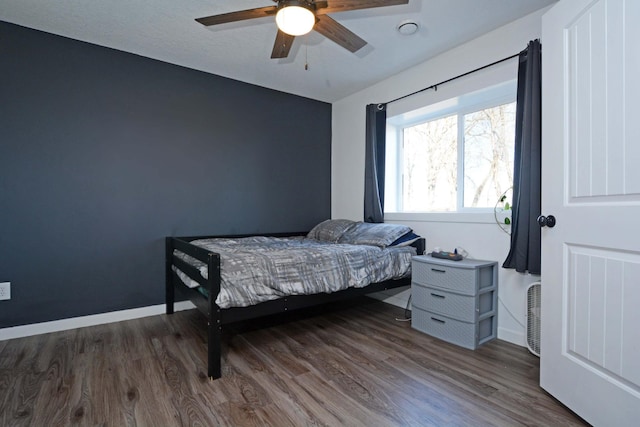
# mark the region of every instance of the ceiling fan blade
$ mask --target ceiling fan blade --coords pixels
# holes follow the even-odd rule
[[[272,59],[286,58],[288,55],[292,45],[295,37],[278,30],[275,41],[271,56]]]
[[[258,8],[221,14],[196,19],[196,21],[206,26],[210,26],[220,24],[233,22],[250,19],[267,17],[277,14],[278,6],[268,6],[266,7]]]
[[[381,7],[397,5],[408,4],[409,0],[328,0],[326,1],[319,1],[315,2],[316,6],[316,13],[317,15],[362,9]],[[328,4],[325,7],[324,4]]]
[[[317,21],[313,29],[351,52],[356,52],[367,44],[367,42],[327,15],[323,15],[321,16],[317,16]]]

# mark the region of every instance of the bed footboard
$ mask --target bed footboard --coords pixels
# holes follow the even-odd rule
[[[167,237],[165,246],[166,256],[166,290],[166,314],[174,314],[175,290],[180,281],[173,269],[174,266],[205,288],[208,292],[207,302],[203,304],[204,297],[196,290],[187,288],[189,298],[194,304],[207,318],[208,368],[208,376],[214,379],[221,378],[221,329],[222,325],[221,310],[216,301],[220,288],[221,279],[220,274],[220,254],[211,252],[191,244],[187,241],[177,237]],[[207,264],[208,278],[204,279],[196,268],[174,255],[176,249]]]

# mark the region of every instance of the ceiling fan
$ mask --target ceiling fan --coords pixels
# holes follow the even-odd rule
[[[309,32],[313,29],[351,52],[356,52],[368,43],[326,14],[361,9],[407,4],[410,0],[272,0],[278,5],[251,9],[199,18],[195,20],[206,26],[210,26],[238,21],[275,16],[278,30],[271,56],[272,60],[287,57],[296,36],[303,35]]]

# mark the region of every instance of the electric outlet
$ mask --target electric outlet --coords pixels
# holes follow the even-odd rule
[[[3,282],[1,283],[0,284],[0,300],[10,300],[11,296],[10,287],[10,282]]]

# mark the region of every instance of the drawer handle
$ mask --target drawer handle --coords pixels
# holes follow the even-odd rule
[[[443,270],[434,268],[431,268],[432,271],[440,273],[444,273],[447,271]]]
[[[431,297],[432,296],[436,298],[444,299],[445,297],[444,295],[434,294],[436,293],[431,293]]]
[[[431,321],[432,320],[439,323],[444,324],[445,322],[446,321],[433,317],[431,317]]]

